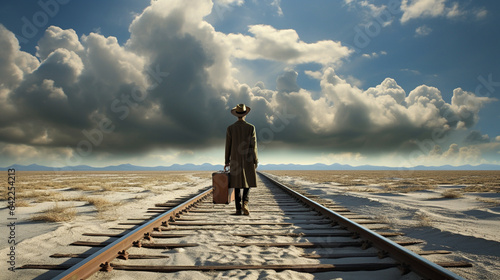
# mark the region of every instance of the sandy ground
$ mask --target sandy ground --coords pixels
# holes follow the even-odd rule
[[[458,199],[443,199],[439,193],[456,186],[444,186],[431,190],[406,193],[383,193],[347,192],[335,183],[319,184],[288,177],[280,177],[284,182],[301,187],[324,198],[333,200],[359,214],[371,216],[382,220],[409,237],[424,240],[424,245],[414,248],[424,250],[446,250],[453,251],[452,255],[427,256],[431,261],[466,260],[474,264],[473,268],[453,269],[454,272],[468,279],[500,279],[500,208],[477,200],[478,196],[499,199],[499,193],[468,193]],[[174,183],[164,186],[165,192],[161,193],[146,192],[140,188],[106,197],[111,200],[127,202],[105,214],[114,218],[110,221],[99,216],[94,207],[83,202],[73,201],[57,202],[63,206],[67,204],[78,209],[78,218],[71,222],[51,223],[35,222],[28,220],[31,216],[53,205],[53,202],[42,202],[30,207],[21,207],[16,210],[16,267],[27,263],[60,264],[63,260],[48,257],[54,253],[77,253],[90,252],[87,247],[66,246],[76,240],[85,240],[84,232],[109,232],[109,228],[116,227],[118,223],[131,218],[143,218],[147,207],[153,207],[155,203],[164,202],[182,196],[195,193],[211,184],[210,178],[203,179],[193,178],[194,183]],[[259,248],[254,246],[222,250],[210,243],[211,238],[215,240],[232,242],[239,241],[230,239],[224,231],[219,229],[208,238],[202,239],[196,235],[184,238],[178,242],[197,242],[201,247],[171,250],[164,252],[170,256],[169,264],[176,265],[216,264],[221,263],[259,264],[288,263],[304,252],[300,249],[288,248]],[[92,278],[101,280],[118,279],[208,279],[331,279],[330,274],[310,274],[286,271],[278,273],[271,271],[238,271],[205,273],[191,272],[179,272],[165,276],[149,273],[136,273],[132,278],[123,273],[115,272],[109,273],[102,273]],[[59,273],[47,274],[42,270],[18,270],[14,272],[7,271],[7,266],[2,265],[4,272],[0,274],[0,279],[49,279]],[[8,228],[3,226],[1,232],[0,254],[2,263],[6,263],[10,249],[7,242]],[[415,275],[400,276],[398,269],[380,272],[377,279],[415,279]],[[290,242],[299,240],[285,237],[277,237],[274,242]],[[0,209],[0,220],[7,221],[8,209]],[[202,253],[220,249],[217,257]],[[300,259],[304,263],[318,263],[317,259]],[[340,277],[335,279],[364,279],[362,273],[354,278],[344,278]],[[95,237],[87,240],[96,241]],[[269,215],[270,220],[275,218]]]
[[[97,250],[88,251],[88,247],[67,246],[72,242],[81,240],[96,241],[81,235],[88,232],[109,232],[109,228],[117,227],[119,222],[124,222],[131,218],[144,218],[148,207],[153,207],[157,203],[162,203],[183,196],[197,193],[201,190],[211,185],[211,178],[204,179],[192,177],[190,182],[174,182],[161,186],[164,192],[153,192],[136,187],[131,187],[127,192],[116,192],[112,194],[105,194],[104,197],[111,202],[121,202],[121,205],[99,214],[93,205],[78,201],[67,201],[34,203],[29,207],[17,207],[15,215],[16,219],[15,238],[17,245],[15,249],[15,266],[20,267],[25,264],[60,264],[67,259],[50,258],[49,256],[55,253],[91,253]],[[2,224],[0,235],[0,259],[2,263],[0,279],[50,279],[59,273],[48,274],[43,270],[17,270],[13,272],[9,271],[10,264],[4,265],[10,258],[11,250],[8,242],[9,230],[3,221],[8,221],[9,209],[3,208],[0,211],[0,217]],[[56,204],[60,206],[74,207],[78,212],[76,219],[69,222],[35,222],[30,220],[31,217]],[[80,193],[63,188],[53,191],[65,193],[69,196],[82,195]]]
[[[451,269],[456,273],[467,279],[500,279],[500,206],[479,201],[478,198],[500,199],[500,193],[466,193],[462,197],[451,199],[443,198],[441,193],[449,189],[458,188],[458,186],[442,185],[435,189],[405,193],[346,192],[344,187],[338,186],[333,182],[325,184],[319,184],[306,181],[293,177],[282,176],[278,179],[289,184],[302,187],[310,193],[319,195],[323,198],[330,199],[354,212],[384,220],[397,230],[404,232],[406,236],[424,240],[423,250],[448,250],[454,253],[449,255],[425,256],[433,261],[453,260],[457,261],[464,260],[474,263],[472,268],[465,268]],[[373,188],[377,186],[365,186]],[[358,186],[361,190],[363,186]]]

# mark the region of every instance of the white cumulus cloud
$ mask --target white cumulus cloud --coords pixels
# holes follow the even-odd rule
[[[41,60],[45,60],[52,52],[59,48],[65,49],[77,53],[81,52],[84,48],[81,44],[75,31],[71,29],[64,30],[59,27],[55,26],[49,26],[45,32],[43,37],[39,41],[36,47],[37,51],[37,55]]]
[[[487,16],[487,10],[484,8],[469,8],[460,5],[458,1],[442,0],[403,0],[401,3],[401,10],[404,12],[400,20],[403,24],[411,20],[422,18],[430,18],[443,17],[449,19],[466,19],[472,17],[479,20]]]
[[[307,43],[301,40],[295,30],[290,29],[280,30],[268,25],[253,25],[248,29],[253,36],[238,34],[228,34],[225,39],[229,46],[233,47],[233,54],[235,57],[253,60],[258,59],[265,59],[284,62],[290,64],[294,64],[309,63],[313,62],[326,65],[339,63],[342,59],[347,57],[354,51],[338,42],[328,40],[320,41],[313,43]]]
[[[401,4],[401,10],[404,12],[401,18],[401,22],[404,23],[412,19],[423,17],[436,17],[442,15],[445,11],[445,4],[446,0],[403,0]]]

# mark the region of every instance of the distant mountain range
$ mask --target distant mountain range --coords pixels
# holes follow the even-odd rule
[[[150,167],[138,166],[130,164],[126,164],[103,167],[94,167],[86,165],[82,165],[61,167],[51,167],[34,164],[28,165],[20,165],[16,164],[4,168],[0,168],[0,170],[15,169],[21,171],[217,171],[223,169],[223,165],[216,165],[205,163],[200,165],[190,164],[175,164],[168,166],[160,166]],[[338,164],[338,163],[329,165],[317,163],[309,165],[289,164],[269,164],[259,165],[258,170],[500,170],[500,165],[484,164],[474,166],[470,165],[454,166],[449,165],[439,166],[416,166],[412,168],[406,168],[368,165],[356,166]]]

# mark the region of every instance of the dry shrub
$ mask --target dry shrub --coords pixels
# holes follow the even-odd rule
[[[76,216],[77,212],[73,207],[60,207],[60,206],[56,204],[56,205],[44,211],[40,214],[36,215],[31,218],[31,220],[35,221],[54,222],[64,222],[73,220]]]
[[[455,190],[446,190],[441,194],[443,198],[453,199],[462,197],[463,195],[463,193],[459,191]]]

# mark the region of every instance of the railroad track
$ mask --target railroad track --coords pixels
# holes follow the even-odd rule
[[[234,216],[234,205],[214,205],[211,200],[212,188],[201,191],[198,195],[181,200],[158,204],[148,210],[147,220],[130,220],[105,233],[86,233],[87,239],[96,237],[96,241],[77,241],[70,245],[91,247],[88,254],[54,254],[50,257],[67,259],[67,265],[26,264],[20,269],[37,269],[52,270],[47,275],[59,271],[53,279],[75,279],[98,278],[98,274],[113,271],[110,279],[120,279],[132,273],[162,273],[175,279],[178,273],[203,273],[204,277],[216,279],[222,277],[242,279],[249,275],[260,276],[283,272],[289,277],[294,273],[310,273],[321,278],[329,279],[333,278],[356,279],[361,275],[369,279],[400,279],[402,274],[407,279],[463,279],[446,268],[471,266],[465,262],[433,263],[425,259],[422,255],[451,253],[446,251],[423,251],[413,252],[404,248],[421,242],[403,237],[401,233],[395,232],[382,222],[354,214],[348,210],[333,203],[288,187],[274,180],[266,174],[259,173],[261,181],[259,187],[251,190],[250,198],[251,216]]]

